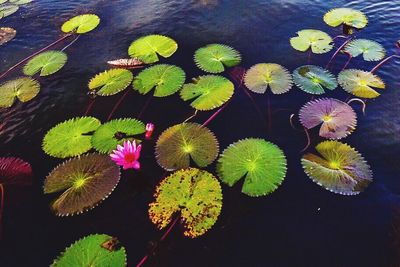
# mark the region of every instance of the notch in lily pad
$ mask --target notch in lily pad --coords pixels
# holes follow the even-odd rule
[[[195,62],[198,67],[202,70],[206,72],[213,73],[220,73],[224,71],[226,67],[233,67],[237,65],[241,62],[241,56],[239,52],[235,49],[229,46],[221,44],[210,44],[196,50],[194,57]]]
[[[317,95],[325,93],[325,89],[332,90],[336,89],[338,85],[337,81],[334,75],[329,71],[318,66],[310,65],[305,65],[297,68],[293,73],[293,80],[297,87],[304,91],[308,93]]]
[[[24,75],[32,76],[39,73],[40,76],[47,76],[55,73],[61,69],[66,64],[68,56],[64,52],[58,51],[47,51],[39,54],[34,57],[24,66],[23,71]]]
[[[14,103],[16,98],[17,99],[22,102],[27,102],[31,100],[38,95],[40,90],[40,86],[39,82],[29,77],[21,77],[4,83],[0,85],[0,107],[6,108],[11,107]]]
[[[333,47],[333,41],[331,37],[326,33],[322,31],[313,29],[305,29],[297,32],[298,36],[290,38],[290,43],[293,48],[299,51],[304,52],[310,49],[313,53],[317,54],[321,54],[329,52]]]
[[[90,91],[100,96],[109,96],[114,95],[126,89],[131,83],[133,79],[133,75],[132,72],[126,69],[118,68],[107,70],[95,75],[89,82],[88,87]]]
[[[363,98],[375,98],[381,95],[376,89],[385,89],[385,83],[376,75],[370,72],[354,69],[347,69],[349,70],[344,70],[339,73],[338,77],[338,81],[342,88],[347,92],[355,96]]]
[[[329,11],[325,14],[323,18],[324,22],[330,26],[335,27],[339,26],[343,24],[343,25],[358,29],[362,29],[363,28],[368,24],[368,20],[365,14],[361,11],[349,8],[336,8]]]
[[[93,30],[98,26],[100,22],[100,18],[97,15],[93,14],[82,14],[84,15],[79,15],[72,18],[67,21],[62,25],[61,30],[66,33],[72,33],[83,34],[89,32]]]

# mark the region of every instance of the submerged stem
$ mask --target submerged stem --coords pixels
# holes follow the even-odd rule
[[[256,102],[255,101],[253,97],[248,91],[246,88],[242,88],[245,93],[247,96],[251,101],[254,107],[258,113],[260,117],[264,119],[264,116],[260,108]]]
[[[311,142],[310,137],[308,131],[304,126],[303,128],[307,139],[307,143],[306,146],[299,152],[301,153],[305,151],[310,146]]]
[[[349,57],[345,64],[341,70],[342,72],[345,68],[346,69],[352,58],[352,54],[351,56],[349,53],[345,53],[348,54]]]
[[[4,188],[3,184],[0,183],[0,197],[1,195],[0,200],[0,240],[2,237],[2,221],[3,217],[2,219],[4,204]]]
[[[347,104],[349,104],[355,101],[361,103],[362,105],[362,111],[365,116],[366,102],[358,98],[353,98],[349,100],[348,99]]]
[[[383,60],[379,63],[372,69],[371,69],[370,73],[374,73],[376,71],[383,65],[392,58],[400,58],[400,56],[398,55],[392,55]]]
[[[153,96],[151,93],[150,95],[146,101],[144,105],[138,115],[137,118],[140,119],[144,112],[147,108],[149,105],[153,97]]]
[[[126,90],[125,92],[119,99],[114,106],[109,115],[107,118],[107,121],[109,121],[112,117],[117,109],[123,101],[127,95],[129,91],[130,90]]]
[[[272,125],[272,111],[270,97],[268,93],[267,94],[267,108],[268,124],[268,132],[271,133]]]
[[[202,125],[202,127],[204,127],[208,125],[223,109],[228,105],[230,101],[228,102],[227,102],[220,108],[209,117],[210,118],[206,120]]]
[[[75,39],[74,38],[71,42],[59,51],[63,52],[64,51],[78,40],[81,35],[78,35]]]
[[[96,98],[92,98],[90,101],[84,114],[84,116],[87,116],[91,110],[95,102]]]
[[[327,70],[329,66],[333,60],[345,45],[350,42],[353,38],[354,37],[349,37],[335,52],[330,59],[325,67]]]
[[[183,123],[185,123],[192,119],[197,115],[198,111],[199,110],[195,110],[195,112],[189,117],[185,120],[184,121]]]
[[[63,36],[52,43],[36,52],[20,61],[11,67],[0,75],[0,79],[4,77],[11,72],[21,65],[35,56],[45,51],[59,43],[63,41],[74,34],[70,33]]]
[[[160,239],[158,243],[159,243],[165,240],[166,238],[172,230],[178,221],[180,217],[181,216],[177,216],[169,227]],[[142,260],[135,266],[138,267],[139,267],[143,265],[149,257],[152,253],[153,254],[156,249],[158,245],[157,243],[156,247],[155,245],[150,252],[142,258]]]

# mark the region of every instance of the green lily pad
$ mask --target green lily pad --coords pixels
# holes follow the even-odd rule
[[[195,123],[180,123],[182,124],[175,125],[169,128],[162,133],[159,138],[156,145],[156,158],[159,165],[169,171],[179,169],[188,168],[190,165],[190,161],[193,160],[196,165],[200,167],[205,167],[212,163],[217,158],[219,151],[218,141],[213,133],[207,128]]]
[[[116,119],[108,122],[100,126],[95,132],[92,137],[92,143],[94,148],[98,151],[102,153],[110,153],[117,148],[117,145],[123,145],[124,141],[131,140],[129,141],[137,140],[135,136],[145,133],[145,127],[144,123],[138,120],[129,118],[122,119]]]
[[[374,41],[365,39],[355,39],[346,45],[344,50],[348,53],[353,57],[358,57],[356,56],[362,55],[364,60],[369,61],[378,61],[384,58],[385,54],[385,50],[382,45]]]
[[[10,4],[5,4],[0,6],[0,19],[11,15],[18,11],[19,7],[18,5]]]
[[[159,64],[148,68],[140,72],[135,78],[133,84],[135,90],[142,94],[148,94],[154,87],[154,96],[159,97],[163,97],[171,95],[177,92],[181,88],[185,81],[185,72],[179,67],[173,65]]]
[[[322,157],[311,153],[304,155],[301,162],[305,172],[314,182],[332,192],[345,195],[353,195],[358,194],[366,188],[372,180],[372,173],[369,166],[361,155],[354,149],[348,145],[337,141],[324,141],[316,146],[316,151],[320,153]]]
[[[190,105],[194,108],[198,110],[211,110],[216,108],[222,105],[229,100],[232,96],[234,92],[234,87],[233,83],[224,77],[215,75],[204,75],[206,76],[201,76],[193,81],[193,83],[185,84],[180,92],[181,97],[184,101],[193,100]]]
[[[224,71],[226,67],[232,67],[238,65],[241,61],[241,56],[239,52],[233,48],[229,46],[220,44],[210,44],[206,46],[201,48],[200,48],[195,52],[194,59],[197,66],[202,70],[206,72],[213,73],[220,73]]]
[[[286,174],[286,166],[287,164],[285,156],[282,150],[274,144],[262,139],[252,138],[247,138],[234,143],[224,150],[217,163],[217,170],[219,178],[228,185],[232,186],[237,183],[240,179],[244,177],[242,192],[247,195],[254,197],[263,196],[271,193],[277,189],[284,179]]]
[[[55,73],[61,69],[65,65],[67,61],[67,56],[64,52],[58,51],[46,51],[34,57],[24,66],[23,71],[25,75],[32,76],[40,72],[40,76],[47,76]]]
[[[120,168],[111,159],[108,155],[95,154],[88,154],[68,160],[55,168],[46,178],[44,184],[44,194],[61,193],[57,199],[50,206],[57,216],[66,216],[80,214],[93,208],[110,195],[117,185],[120,179]]]
[[[308,93],[317,95],[325,93],[325,89],[333,90],[338,86],[335,76],[327,70],[317,66],[311,65],[305,65],[296,69],[293,73],[293,80],[297,87],[304,91]]]
[[[193,238],[203,235],[215,224],[221,211],[222,205],[222,192],[219,181],[211,174],[206,171],[193,168],[183,170],[179,170],[166,177],[158,186],[155,193],[155,201],[149,205],[149,215],[152,222],[160,229],[167,227],[174,217],[180,213],[181,219],[184,229],[184,235]]]
[[[66,249],[57,259],[56,258],[51,266],[52,267],[93,266],[100,267],[125,267],[127,262],[126,257],[126,252],[125,248],[120,246],[116,238],[103,234],[94,234],[85,237],[77,241]]]
[[[336,8],[331,10],[324,15],[324,20],[329,26],[336,27],[342,24],[353,27],[358,29],[362,29],[363,28],[367,25],[368,21],[368,20],[364,13],[360,11],[349,8]]]
[[[269,87],[273,94],[280,94],[288,92],[292,87],[293,82],[292,77],[288,70],[280,65],[272,63],[261,63],[253,66],[247,71],[244,78],[244,82],[247,88],[253,92],[263,94]]]
[[[67,21],[62,25],[61,30],[66,33],[69,33],[74,32],[79,34],[83,34],[89,32],[93,30],[98,26],[100,22],[100,18],[97,15],[93,14],[82,14],[84,15],[79,15],[72,18]]]
[[[63,122],[57,125],[48,131],[44,137],[42,147],[45,153],[53,157],[64,158],[77,156],[89,151],[92,147],[91,139],[92,137],[92,133],[100,127],[101,123],[99,120],[93,117],[78,117]]]
[[[342,88],[349,93],[362,98],[375,98],[381,94],[374,89],[385,89],[385,83],[378,76],[373,74],[369,72],[364,71],[355,69],[348,69],[340,72],[338,76],[338,81]]]
[[[132,43],[128,49],[128,52],[131,57],[137,58],[147,64],[154,63],[159,61],[158,55],[163,56],[161,57],[167,58],[173,55],[176,51],[178,47],[177,43],[172,39],[168,37],[161,35],[147,35],[136,40]]]
[[[3,83],[0,87],[0,107],[5,108],[11,107],[14,103],[16,98],[22,102],[27,102],[34,98],[38,94],[40,90],[40,86],[39,82],[31,78],[25,77],[21,77],[23,78],[19,78]]]
[[[331,37],[326,33],[322,31],[318,30],[310,29],[305,29],[297,32],[298,36],[290,38],[290,43],[293,48],[299,51],[304,52],[311,48],[311,51],[316,54],[321,54],[329,52],[333,47],[333,41]]]
[[[20,5],[24,5],[32,2],[34,0],[9,0],[8,2],[13,4]]]
[[[90,91],[95,91],[97,95],[103,96],[107,96],[114,95],[126,89],[131,83],[133,79],[133,75],[131,71],[124,69],[116,68],[114,69],[107,70],[98,74],[90,80],[88,86]]]

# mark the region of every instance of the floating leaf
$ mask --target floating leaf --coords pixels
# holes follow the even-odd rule
[[[296,69],[293,73],[293,80],[297,87],[306,92],[312,94],[321,94],[325,93],[324,87],[325,88],[330,90],[334,90],[337,86],[337,82],[335,76],[327,70],[317,66],[311,65],[305,65]]]
[[[135,90],[142,94],[146,94],[154,88],[154,96],[159,97],[163,97],[171,95],[177,92],[181,88],[185,81],[185,72],[179,67],[173,65],[159,64],[148,68],[140,72],[135,78],[133,84]]]
[[[184,85],[180,93],[181,98],[185,101],[194,99],[191,103],[192,107],[198,110],[211,110],[218,107],[222,105],[232,97],[234,91],[234,87],[233,83],[224,77],[215,75],[205,75],[200,77],[196,79],[191,83]]]
[[[298,36],[290,38],[290,43],[293,48],[299,51],[304,52],[311,48],[311,51],[316,54],[321,54],[329,52],[333,47],[333,41],[331,37],[326,33],[322,31],[318,30],[310,29],[305,29],[297,32]]]
[[[58,198],[53,202],[51,206],[56,215],[61,216],[73,215],[82,213],[95,207],[102,201],[107,198],[118,184],[120,177],[120,169],[111,159],[108,155],[94,154],[88,154],[68,160],[55,168],[46,178],[44,184],[44,193],[47,194],[61,192]]]
[[[136,40],[131,44],[128,50],[129,56],[137,58],[147,64],[154,63],[159,61],[158,55],[163,56],[161,57],[167,58],[173,55],[176,51],[178,47],[177,43],[172,39],[168,37],[161,35],[147,35]]]
[[[160,182],[156,190],[155,195],[155,201],[149,205],[149,216],[152,221],[159,229],[163,229],[170,223],[174,216],[179,212],[181,217],[181,221],[185,230],[183,235],[193,238],[203,235],[206,232],[215,224],[221,211],[222,205],[222,191],[218,180],[211,174],[205,171],[193,168],[180,170],[173,173]]]
[[[306,174],[315,182],[326,189],[335,193],[346,195],[354,195],[363,191],[369,184],[372,180],[372,173],[369,166],[361,155],[354,149],[348,145],[337,141],[324,141],[316,146],[316,151],[321,154],[322,157],[311,153],[304,155],[301,161]]]
[[[367,17],[360,11],[349,8],[337,8],[331,10],[324,15],[324,20],[329,26],[336,27],[342,24],[353,27],[359,29],[363,28],[367,25],[368,21]]]
[[[244,82],[247,88],[252,91],[256,93],[265,93],[268,88],[270,88],[273,94],[280,94],[288,92],[292,87],[292,77],[288,70],[280,65],[272,63],[261,63],[253,66],[247,71],[244,78]]]
[[[114,67],[128,69],[133,69],[140,68],[144,67],[144,63],[138,59],[136,58],[131,58],[127,59],[119,59],[108,61],[106,63]]]
[[[6,27],[0,27],[0,45],[2,45],[12,40],[16,35],[16,30],[12,28]]]
[[[51,267],[93,266],[94,267],[126,267],[126,251],[124,247],[121,247],[117,239],[105,234],[94,234],[85,237],[77,241],[69,247],[56,259],[54,261]]]
[[[219,150],[218,142],[215,136],[208,128],[196,123],[180,123],[182,124],[175,125],[169,128],[162,133],[159,138],[156,145],[156,158],[159,165],[169,171],[179,169],[188,168],[190,165],[190,161],[193,160],[198,167],[205,167],[212,163],[216,158],[218,156]]]
[[[11,15],[18,11],[19,7],[18,5],[10,4],[5,4],[0,6],[0,19]]]
[[[74,32],[80,34],[86,33],[91,31],[95,29],[99,24],[100,23],[100,19],[97,15],[93,14],[82,14],[84,15],[79,15],[72,18],[67,21],[62,25],[61,30],[66,33],[69,33]]]
[[[286,172],[286,159],[282,150],[274,144],[263,139],[251,138],[247,138],[234,143],[224,150],[217,163],[217,171],[219,176],[222,181],[230,186],[234,185],[244,176],[242,192],[247,195],[254,197],[263,196],[275,191],[285,178]]]
[[[113,120],[102,125],[96,130],[92,137],[92,143],[94,148],[98,151],[102,153],[110,153],[117,148],[117,145],[123,145],[124,141],[131,140],[129,141],[138,140],[134,137],[145,132],[145,125],[140,121],[135,119],[125,118],[123,119],[119,119]]]
[[[374,41],[365,39],[357,39],[350,42],[346,45],[344,50],[348,53],[353,57],[356,57],[360,55],[363,55],[363,59],[367,61],[378,61],[384,58],[385,54],[385,50],[382,45]]]
[[[347,69],[349,70],[344,70],[340,72],[338,77],[338,81],[342,88],[349,93],[354,95],[358,97],[367,98],[377,98],[380,94],[374,88],[380,89],[384,89],[385,85],[383,81],[377,76],[369,72],[353,69]]]
[[[321,98],[323,99],[313,100],[308,102],[302,107],[299,113],[300,121],[305,128],[310,129],[322,124],[319,133],[321,137],[332,139],[340,139],[345,137],[355,130],[357,119],[356,114],[354,111],[348,104],[339,100],[331,98]]]
[[[32,76],[40,72],[40,76],[47,76],[55,73],[61,69],[65,65],[67,61],[67,56],[64,52],[58,51],[47,51],[41,53],[30,60],[28,62],[23,69],[24,74],[27,75]]]
[[[94,90],[97,95],[103,96],[107,96],[114,95],[122,91],[128,87],[131,83],[133,79],[133,74],[128,70],[115,68],[117,69],[113,69],[107,70],[98,74],[90,80],[88,87],[90,91]]]
[[[30,164],[26,162],[19,158],[11,157],[0,157],[0,184],[15,185],[28,185],[32,184],[32,169]]]
[[[93,117],[78,117],[63,122],[57,125],[48,131],[44,137],[42,146],[45,153],[53,157],[64,158],[77,156],[89,151],[92,147],[91,141],[92,133],[102,124],[99,120]]]
[[[206,46],[201,48],[200,48],[195,52],[194,59],[197,66],[202,70],[206,72],[215,73],[220,73],[224,71],[226,67],[232,67],[238,65],[241,61],[241,56],[239,52],[231,47],[226,45],[218,44],[210,44]]]
[[[35,80],[31,78],[25,77],[21,77],[23,78],[19,78],[3,83],[0,87],[0,108],[2,107],[6,108],[12,106],[16,98],[23,102],[27,102],[34,98],[38,94],[40,90],[40,83]]]
[[[22,5],[27,4],[32,2],[34,0],[10,0],[7,2],[18,5]]]

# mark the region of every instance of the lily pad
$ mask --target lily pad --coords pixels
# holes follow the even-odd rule
[[[67,56],[64,52],[58,51],[46,51],[34,57],[24,66],[23,71],[25,75],[32,76],[40,72],[40,76],[47,76],[55,73],[61,69],[65,65],[67,61]]]
[[[344,50],[348,53],[353,57],[358,57],[356,56],[362,55],[364,60],[369,61],[378,61],[384,58],[385,54],[385,50],[382,45],[377,42],[371,40],[363,39],[357,39],[350,42],[346,45]]]
[[[377,98],[380,94],[374,89],[385,89],[385,83],[377,76],[369,72],[364,71],[355,69],[344,70],[340,72],[338,77],[338,81],[342,88],[349,93],[362,98]]]
[[[191,105],[194,108],[198,110],[211,110],[216,108],[222,105],[229,100],[232,96],[234,92],[234,84],[230,81],[224,77],[215,75],[205,75],[200,77],[196,79],[191,83],[184,85],[180,93],[181,98],[185,101],[192,100]]]
[[[316,150],[321,156],[310,153],[304,155],[301,161],[306,174],[315,182],[326,189],[335,193],[346,195],[353,195],[358,194],[366,188],[372,180],[372,173],[369,166],[361,155],[354,149],[348,145],[337,141],[324,141],[316,146]]]
[[[363,28],[367,25],[368,21],[368,20],[364,13],[360,11],[349,8],[336,8],[331,10],[324,15],[324,20],[329,26],[336,27],[342,24],[353,27],[358,29],[362,29]]]
[[[83,34],[89,32],[93,30],[98,26],[100,22],[100,18],[97,15],[93,14],[82,14],[84,15],[79,15],[72,18],[67,21],[62,25],[61,30],[66,33],[70,33],[75,32],[73,33]]]
[[[229,46],[220,44],[210,44],[206,46],[198,49],[195,53],[194,59],[197,66],[202,70],[206,72],[213,73],[220,73],[224,71],[226,67],[232,67],[238,65],[241,61],[241,56],[239,52],[233,48]]]
[[[235,185],[240,179],[244,177],[242,192],[247,195],[254,197],[263,196],[271,193],[276,190],[283,181],[286,174],[286,167],[287,163],[284,153],[279,147],[272,143],[262,139],[252,138],[247,138],[234,143],[224,150],[217,163],[217,170],[219,178],[225,183],[230,186]]]
[[[185,72],[179,67],[173,65],[159,64],[148,68],[140,72],[135,78],[133,84],[135,90],[142,94],[148,94],[154,87],[154,96],[159,97],[163,97],[171,95],[177,92],[182,86],[185,82]]]
[[[269,87],[273,94],[280,94],[288,92],[292,87],[293,82],[291,75],[287,69],[278,64],[270,63],[261,63],[253,66],[247,71],[244,78],[244,82],[247,88],[253,92],[263,94]]]
[[[0,27],[0,45],[2,45],[12,40],[16,35],[16,30],[12,28],[6,27]]]
[[[109,267],[125,267],[127,262],[126,257],[126,249],[120,245],[117,239],[105,234],[94,234],[85,237],[77,241],[66,249],[57,259],[55,259],[51,267],[61,267],[84,266]]]
[[[299,113],[300,121],[305,128],[310,129],[322,124],[319,133],[321,137],[332,139],[340,139],[345,137],[354,131],[357,123],[357,116],[353,109],[346,103],[336,99],[330,98],[321,98],[323,99],[313,100],[308,102],[302,107]]]
[[[97,95],[103,96],[107,96],[114,95],[122,91],[128,87],[131,83],[133,79],[133,74],[129,70],[118,68],[107,70],[98,74],[90,80],[88,86],[90,91],[95,91]]]
[[[154,63],[159,61],[158,55],[163,56],[161,57],[167,58],[173,55],[176,51],[178,47],[177,43],[172,39],[168,37],[161,35],[147,35],[136,40],[131,44],[128,50],[129,56],[137,58],[147,64]]]
[[[32,2],[34,0],[8,0],[8,2],[13,4],[20,5],[24,5]]]
[[[193,160],[198,167],[205,167],[212,163],[217,158],[219,151],[218,141],[213,133],[207,128],[195,123],[180,123],[182,124],[175,125],[169,128],[162,133],[159,138],[156,145],[156,158],[159,165],[169,171],[179,169],[188,168],[190,165],[190,161]]]
[[[108,155],[95,154],[88,154],[68,160],[55,168],[46,178],[44,184],[44,194],[61,193],[57,199],[50,205],[57,216],[66,216],[80,214],[95,207],[102,201],[108,197],[118,184],[120,177],[120,169],[111,159]]]
[[[5,4],[0,6],[0,19],[11,15],[18,11],[19,7],[18,5],[10,4]]]
[[[316,94],[316,95],[325,93],[325,89],[333,90],[338,86],[335,76],[327,70],[322,68],[318,66],[310,65],[305,65],[296,69],[293,73],[293,80],[297,87],[306,92],[312,94]]]
[[[0,184],[11,185],[32,185],[32,169],[30,164],[19,158],[13,157],[0,157]]]
[[[322,31],[318,30],[310,29],[305,29],[297,32],[298,36],[290,38],[290,43],[293,48],[299,51],[304,52],[311,48],[311,51],[316,54],[321,54],[329,52],[333,47],[333,41],[331,37],[326,33]]]
[[[6,108],[11,107],[14,103],[16,98],[22,102],[27,102],[34,98],[38,94],[40,90],[40,86],[39,82],[31,78],[25,77],[21,77],[23,78],[19,78],[3,83],[0,87],[0,107]]]
[[[129,141],[138,140],[134,137],[145,132],[145,127],[144,123],[135,119],[125,118],[123,119],[116,119],[106,123],[100,126],[95,132],[92,137],[92,143],[94,148],[98,151],[102,153],[110,153],[117,148],[117,145],[123,145],[124,141],[131,140]]]
[[[77,156],[89,151],[92,147],[91,139],[92,137],[92,133],[100,127],[101,123],[99,120],[93,117],[78,117],[63,122],[57,125],[48,131],[44,137],[42,147],[45,153],[53,157],[64,158]]]
[[[184,229],[184,235],[193,238],[203,235],[215,224],[221,211],[222,205],[222,191],[218,180],[211,174],[206,171],[193,168],[180,170],[173,173],[160,182],[156,190],[155,195],[155,201],[149,205],[149,215],[151,220],[159,229],[163,229],[172,221],[174,216],[177,216],[179,212]]]

